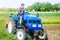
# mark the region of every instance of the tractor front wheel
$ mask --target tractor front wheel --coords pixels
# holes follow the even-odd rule
[[[18,29],[17,32],[17,39],[20,40],[25,40],[26,34],[26,32],[22,29]]]
[[[45,29],[41,29],[43,30],[40,30],[38,38],[40,39],[38,40],[48,40],[47,35],[47,33]]]

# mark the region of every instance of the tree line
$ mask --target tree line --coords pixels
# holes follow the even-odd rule
[[[25,7],[25,11],[54,11],[52,12],[58,11],[56,12],[60,11],[60,3],[57,3],[52,5],[52,4],[47,2],[45,3],[36,2],[34,3],[30,6],[29,5],[26,9]],[[16,8],[0,8],[0,12],[17,12],[19,10]]]
[[[60,4],[59,3],[55,4],[51,5],[53,4],[46,2],[48,3],[42,3],[36,2],[30,6],[24,9],[27,11],[56,11],[60,10]]]

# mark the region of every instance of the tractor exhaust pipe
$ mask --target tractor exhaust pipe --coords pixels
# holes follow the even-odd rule
[[[39,17],[39,15],[38,10],[36,16]]]
[[[36,16],[39,17],[38,8],[38,6],[36,6],[36,13],[37,11]],[[35,5],[40,5],[38,3]]]

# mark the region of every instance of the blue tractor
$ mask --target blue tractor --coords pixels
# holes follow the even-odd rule
[[[9,33],[16,33],[17,39],[20,40],[25,40],[26,36],[27,33],[31,36],[32,40],[35,40],[33,39],[38,40],[48,40],[46,31],[47,30],[43,29],[42,25],[41,20],[39,17],[31,15],[30,13],[26,12],[21,16],[20,17],[19,19],[18,17],[11,14],[11,17],[10,15],[9,20],[7,28]],[[28,40],[27,38],[26,40]]]

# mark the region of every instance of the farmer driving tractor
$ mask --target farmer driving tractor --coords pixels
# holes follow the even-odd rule
[[[20,15],[21,17],[24,13],[24,4],[22,3],[20,7],[18,9],[18,15],[17,13],[18,19]]]
[[[21,27],[23,20],[22,22],[24,11],[24,6],[23,2],[19,8],[18,7],[18,12],[17,16],[20,21],[20,25]]]

